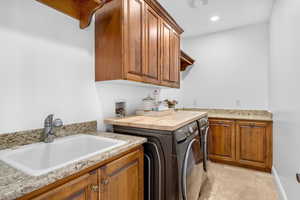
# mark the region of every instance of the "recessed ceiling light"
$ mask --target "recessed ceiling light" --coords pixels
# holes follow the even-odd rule
[[[198,7],[207,5],[208,4],[208,0],[190,0],[189,3],[190,1],[189,5],[190,3],[190,7],[194,8],[198,8]]]
[[[213,22],[215,22],[220,20],[220,17],[216,15],[217,16],[213,16],[209,19]]]

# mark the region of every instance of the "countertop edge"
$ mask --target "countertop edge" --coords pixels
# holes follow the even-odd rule
[[[272,112],[265,110],[249,110],[229,109],[217,109],[199,108],[185,108],[181,110],[188,111],[192,111],[207,112],[209,118],[224,119],[240,120],[259,121],[273,122],[273,116]]]
[[[240,116],[238,117],[234,116],[218,115],[208,114],[208,118],[217,119],[227,119],[231,120],[229,119],[236,120],[243,120],[254,121],[258,121],[273,122],[273,119],[262,118],[258,117],[254,117]]]
[[[195,111],[192,112],[199,112],[199,114],[188,119],[181,123],[177,123],[179,124],[174,126],[160,125],[143,124],[141,123],[137,124],[133,122],[128,123],[128,122],[117,121],[111,118],[112,119],[105,119],[104,122],[105,124],[121,126],[125,126],[137,128],[142,128],[147,129],[158,130],[173,131],[182,127],[198,119],[209,115],[205,112]],[[132,117],[134,116],[130,116],[128,117]],[[190,111],[185,111],[188,112]]]

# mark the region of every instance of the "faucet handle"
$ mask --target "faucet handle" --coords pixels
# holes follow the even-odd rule
[[[60,119],[58,118],[53,121],[53,126],[56,127],[62,127],[63,125],[63,121]]]
[[[45,126],[51,126],[51,125],[53,121],[54,114],[49,114],[51,115],[48,115],[44,121]]]

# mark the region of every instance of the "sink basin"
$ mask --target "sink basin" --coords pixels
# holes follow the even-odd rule
[[[0,152],[0,159],[13,167],[18,169],[30,175],[35,176],[39,176],[63,167],[67,165],[87,158],[106,151],[124,144],[127,142],[123,141],[90,135],[80,134],[78,135],[55,139],[53,143],[39,143],[28,145],[22,147],[14,150],[5,150]]]

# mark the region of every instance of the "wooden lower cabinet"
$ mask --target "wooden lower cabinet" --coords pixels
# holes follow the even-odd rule
[[[209,119],[210,124],[209,141],[208,140],[209,148],[209,158],[213,161],[242,166],[255,169],[264,171],[271,172],[272,164],[272,122],[250,121],[242,120]]]
[[[98,182],[97,171],[95,170],[91,172],[81,176],[63,185],[43,194],[35,198],[32,199],[34,200],[93,200],[91,199],[96,200],[98,199]]]
[[[234,128],[235,130],[234,121],[232,120],[210,120],[209,123],[210,123],[209,142],[208,144],[209,154],[210,159],[213,159],[229,161],[234,161],[235,159],[235,133]]]
[[[143,160],[144,161],[143,147],[139,147],[139,148],[115,160],[103,165],[100,164],[90,171],[83,173],[79,172],[80,175],[75,175],[68,177],[22,197],[18,200],[27,200],[31,199],[36,200],[144,200]]]
[[[237,162],[242,165],[246,165],[259,168],[264,169],[271,172],[272,162],[272,127],[270,123],[262,122],[240,121],[236,121],[236,145],[237,143],[236,158]]]
[[[101,200],[143,200],[143,172],[144,174],[143,167],[143,157],[140,152],[134,152],[124,157],[109,164],[100,168],[100,184],[101,188],[100,197]]]

